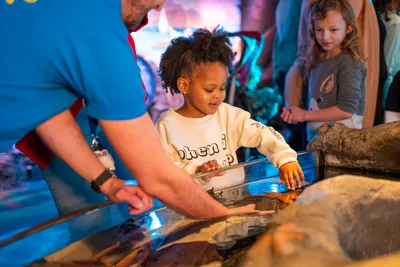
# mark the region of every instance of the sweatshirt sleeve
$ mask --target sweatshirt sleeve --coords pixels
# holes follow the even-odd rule
[[[192,162],[186,162],[188,163],[183,162],[174,146],[168,142],[168,132],[165,124],[163,121],[159,120],[156,125],[160,138],[161,143],[166,153],[173,163],[178,167],[185,170],[185,171],[191,175],[194,174],[198,166],[196,163]]]
[[[231,130],[232,134],[232,141],[236,143],[238,148],[241,147],[257,148],[260,153],[264,154],[275,167],[279,168],[283,165],[289,162],[297,161],[297,154],[285,141],[281,134],[280,134],[271,127],[265,125],[250,118],[250,113],[235,107],[229,106],[228,119],[229,125],[234,126]]]

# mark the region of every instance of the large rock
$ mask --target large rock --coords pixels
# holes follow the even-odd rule
[[[388,254],[400,249],[400,182],[373,179],[357,176],[345,175],[323,181],[306,189],[299,197],[295,203],[274,217],[266,233],[248,251],[240,266],[309,267],[324,266],[329,267],[346,265],[362,259],[367,259]]]
[[[365,129],[350,129],[340,123],[327,123],[321,126],[318,131],[318,135],[311,140],[306,149],[316,152],[320,152],[323,165],[328,166],[344,167],[349,168],[360,168],[370,170],[394,173],[400,173],[400,121],[381,125]]]

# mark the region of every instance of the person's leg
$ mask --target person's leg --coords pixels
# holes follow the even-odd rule
[[[387,33],[386,31],[386,27],[384,23],[381,19],[379,15],[377,15],[379,30],[380,42],[380,46],[379,69],[379,76],[378,91],[376,105],[375,117],[374,122],[374,126],[377,125],[382,124],[384,121],[384,114],[383,103],[382,105],[383,100],[384,84],[388,74],[388,71],[384,53],[384,41],[386,38]]]
[[[384,117],[384,122],[387,123],[400,120],[400,72],[398,72],[394,77],[389,89],[387,98],[386,103],[386,105]]]

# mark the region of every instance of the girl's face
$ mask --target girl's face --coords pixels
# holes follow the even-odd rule
[[[208,62],[206,63],[201,63],[194,71],[193,77],[189,80],[182,78],[178,78],[178,87],[183,94],[185,99],[185,103],[183,107],[186,111],[184,114],[193,118],[198,118],[214,114],[219,106],[224,100],[226,96],[225,86],[226,86],[228,75],[228,70],[226,66],[219,62]]]
[[[346,37],[347,33],[351,32],[351,27],[348,27],[340,12],[335,10],[331,10],[326,13],[326,18],[323,20],[314,20],[315,37],[318,43],[328,56],[333,56],[340,53],[342,51],[341,46],[342,43]]]

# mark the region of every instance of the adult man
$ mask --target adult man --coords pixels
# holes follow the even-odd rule
[[[53,155],[45,146],[37,147],[37,143],[41,143],[38,137],[34,140],[26,136],[22,140],[17,143],[17,147],[21,150],[39,165],[43,170],[43,176],[49,187],[53,197],[59,216],[80,209],[105,201],[105,196],[97,193],[87,186],[87,182],[58,157]],[[79,100],[69,109],[77,113],[76,120],[88,144],[92,144],[93,140],[93,135],[98,136],[101,141],[101,145],[106,147],[113,158],[114,164],[116,168],[115,173],[118,177],[124,180],[130,180],[134,179],[128,169],[124,166],[104,135],[96,125],[96,121],[88,117],[86,108],[83,108],[83,101]],[[127,40],[134,52],[135,59],[136,61],[136,50],[134,41],[131,34],[146,26],[148,22],[147,14],[137,28],[130,28],[127,36]],[[99,225],[108,225],[103,221],[108,221],[109,213],[107,211],[95,214],[90,214],[93,222]],[[124,205],[119,205],[121,213],[126,216],[127,210]],[[85,231],[85,229],[79,225],[79,227],[73,227],[71,231]],[[141,209],[130,212],[141,213]],[[143,101],[147,101],[147,94]]]
[[[170,162],[158,140],[158,136],[146,111],[139,69],[133,59],[133,51],[126,40],[127,28],[134,28],[138,26],[147,12],[153,8],[160,10],[164,0],[123,0],[119,1],[91,0],[82,1],[78,0],[39,0],[33,3],[19,1],[12,4],[1,2],[0,17],[7,22],[0,26],[0,33],[4,41],[0,42],[0,112],[3,125],[0,135],[0,152],[8,149],[33,128],[48,147],[81,176],[102,192],[110,199],[117,202],[128,202],[133,212],[143,211],[151,206],[151,200],[148,195],[158,198],[168,206],[183,214],[194,217],[207,217],[222,216],[239,212],[254,212],[251,207],[229,210],[216,202],[189,176]],[[86,99],[88,115],[98,120],[105,134],[125,165],[138,180],[143,191],[139,188],[125,185],[124,181],[110,176],[92,152],[68,108],[76,101],[78,95]]]

